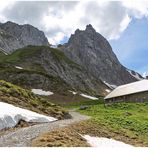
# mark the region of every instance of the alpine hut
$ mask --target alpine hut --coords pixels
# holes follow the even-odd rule
[[[131,83],[124,85],[119,86],[116,88],[103,99],[105,99],[105,103],[109,103],[122,102],[148,102],[148,80],[142,80],[140,81],[139,81]]]

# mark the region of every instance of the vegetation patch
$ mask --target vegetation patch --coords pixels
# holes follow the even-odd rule
[[[53,132],[43,134],[41,135],[37,138],[33,140],[31,146],[36,147],[86,147],[90,146],[86,141],[85,139],[81,137],[81,136],[77,131],[79,130],[74,126],[69,126],[71,127],[61,129],[56,131],[51,131]],[[78,127],[79,129],[79,126]],[[76,128],[73,128],[74,127]]]
[[[7,55],[3,55],[0,60],[0,62],[4,62],[13,63],[20,62],[31,57],[32,59],[32,57],[36,57],[37,55],[41,55],[42,51],[46,51],[44,50],[50,51],[52,55],[55,59],[59,61],[63,61],[66,62],[66,63],[76,67],[76,68],[80,68],[80,66],[71,60],[61,51],[57,49],[49,47],[50,46],[35,46],[29,45],[29,46],[21,48],[6,56]],[[1,56],[1,52],[0,54]]]
[[[140,140],[135,138],[131,138],[123,133],[119,131],[113,131],[112,129],[108,128],[104,125],[97,123],[90,119],[90,120],[79,122],[81,123],[74,124],[70,126],[63,129],[39,135],[39,137],[38,137],[32,141],[32,145],[30,146],[37,146],[44,147],[51,146],[58,147],[56,146],[67,147],[82,147],[89,146],[89,144],[83,139],[81,135],[88,135],[96,137],[103,137],[110,138],[127,143],[128,144],[136,146],[144,146],[143,142]],[[145,145],[146,147],[146,144]]]
[[[2,80],[0,80],[0,101],[15,105],[16,106],[30,110],[38,113],[46,115],[50,115],[51,116],[59,119],[63,119],[65,118],[70,117],[67,111],[61,107],[49,102],[47,99],[34,95],[31,91],[24,89],[20,87],[7,82]]]
[[[113,132],[113,133],[117,133],[135,141],[134,143],[138,145],[136,146],[148,146],[148,103],[118,103],[112,105],[106,106],[102,104],[99,104],[93,105],[89,108],[85,110],[78,110],[82,113],[87,115],[92,116],[91,122],[96,124],[96,125],[100,126],[100,125]]]
[[[77,109],[80,113],[91,116],[92,118],[86,121],[81,122],[76,124],[74,124],[61,130],[59,130],[43,134],[38,137],[32,141],[32,146],[81,146],[83,147],[88,145],[86,142],[80,135],[88,135],[97,137],[101,137],[112,138],[116,140],[124,142],[131,145],[138,146],[148,146],[148,111],[148,104],[146,103],[120,103],[107,106],[100,102],[90,100],[92,101],[88,102],[84,102],[72,104],[66,107],[73,109]],[[80,109],[82,105],[86,105],[90,107],[83,110]]]

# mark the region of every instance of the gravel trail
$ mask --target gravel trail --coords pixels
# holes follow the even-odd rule
[[[24,147],[30,146],[31,140],[37,137],[39,134],[55,130],[59,128],[61,128],[69,125],[75,123],[85,120],[89,119],[91,117],[83,115],[82,115],[74,111],[70,111],[70,113],[72,117],[72,119],[59,120],[51,123],[48,123],[40,124],[28,127],[19,129],[15,131],[9,133],[0,137],[0,147],[15,147],[19,147],[23,146]]]

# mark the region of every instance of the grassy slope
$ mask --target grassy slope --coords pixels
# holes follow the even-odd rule
[[[15,51],[11,54],[6,56],[7,55],[3,55],[0,60],[0,63],[10,63],[14,64],[22,62],[27,58],[27,59],[33,57],[37,56],[35,55],[41,55],[39,54],[43,51],[41,50],[49,50],[55,59],[59,61],[63,61],[72,66],[75,66],[76,68],[80,68],[79,65],[70,60],[69,58],[65,56],[65,54],[61,51],[57,49],[46,46],[34,46],[30,45],[30,46],[25,47],[21,49],[19,49]]]
[[[122,133],[124,135],[129,137],[127,138],[135,139],[138,141],[140,141],[144,144],[142,145],[148,146],[148,103],[120,103],[109,106],[106,106],[106,107],[102,104],[94,105],[90,108],[79,112],[92,116],[92,122],[103,126],[113,131],[114,132]]]
[[[0,73],[2,77],[3,75],[5,79],[5,74],[9,75],[10,74],[16,75],[19,74],[27,74],[25,75],[36,74],[41,75],[44,77],[45,77],[51,81],[55,87],[55,89],[59,87],[60,86],[64,88],[69,87],[69,85],[63,80],[59,77],[58,76],[48,75],[45,70],[40,63],[36,60],[38,63],[34,63],[34,61],[32,61],[32,58],[37,58],[35,57],[41,58],[39,57],[43,49],[44,50],[49,50],[54,58],[59,61],[64,61],[72,66],[79,68],[79,66],[66,57],[63,52],[59,51],[60,50],[55,49],[45,46],[28,46],[21,49],[16,50],[16,51],[9,55],[5,55],[0,53]],[[21,70],[14,67],[16,65],[25,65],[25,69]],[[24,86],[26,80],[22,79],[19,83],[20,86]],[[22,80],[22,85],[20,85],[20,83]],[[15,83],[15,81],[11,81],[14,83]],[[26,81],[26,85],[28,84]]]
[[[5,76],[6,73],[8,77],[9,74],[15,75],[20,74],[28,74],[26,75],[32,74],[36,74],[41,75],[44,77],[45,77],[55,85],[55,88],[58,88],[60,85],[62,89],[63,88],[68,89],[70,86],[63,80],[58,76],[49,75],[40,63],[39,61],[41,57],[40,56],[44,50],[46,55],[46,51],[49,51],[54,59],[54,60],[60,62],[58,63],[62,63],[62,61],[70,66],[80,70],[81,69],[80,66],[75,63],[65,56],[65,54],[57,49],[54,49],[47,46],[30,46],[32,45],[16,50],[16,51],[9,55],[5,55],[0,53],[0,70],[1,78],[5,78],[6,74]],[[22,70],[18,69],[15,68],[16,64],[17,66],[21,66],[25,69]],[[21,80],[23,82],[22,86],[19,82],[20,87],[21,86],[25,87],[24,86],[25,82]],[[12,83],[17,84],[15,81],[12,81]],[[48,65],[50,65],[49,61],[47,61]],[[27,86],[27,81],[26,84]]]
[[[3,102],[9,103],[14,105],[20,107],[34,111],[42,114],[49,115],[50,115],[59,119],[66,117],[68,112],[64,109],[52,103],[51,103],[45,99],[37,96],[33,94],[33,93],[28,90],[24,89],[20,87],[4,81],[2,80],[0,80],[0,101]]]
[[[88,115],[92,117],[90,120],[70,126],[68,130],[60,131],[61,136],[67,134],[69,138],[70,136],[69,132],[72,133],[77,133],[86,134],[94,136],[113,138],[120,141],[137,146],[148,146],[148,104],[146,103],[138,104],[140,103],[127,103],[115,104],[110,106],[106,106],[106,107],[102,104],[98,104],[97,101],[89,101],[91,102],[86,102],[85,105],[87,105],[91,104],[90,108],[89,108],[85,110],[80,110],[79,109],[80,113]],[[36,139],[33,142],[33,146],[45,146],[43,145],[51,144],[52,143],[48,141],[48,137],[52,137],[53,133],[47,133],[40,136]],[[67,141],[67,138],[64,138],[64,140],[59,138],[56,142],[54,140],[52,144],[56,146],[57,142],[61,144],[61,146],[65,146],[63,141]],[[69,106],[67,107],[70,108],[79,108],[80,104]],[[73,140],[72,141],[72,146],[76,146]],[[84,142],[83,144],[79,146],[85,146]],[[80,140],[79,136],[78,139]]]

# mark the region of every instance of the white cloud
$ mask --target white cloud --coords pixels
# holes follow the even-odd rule
[[[0,21],[4,22],[4,21],[8,20],[23,24],[24,23],[28,23],[33,25],[44,31],[49,40],[53,44],[58,43],[63,40],[64,37],[69,37],[71,33],[73,33],[77,28],[84,29],[87,24],[92,24],[96,30],[106,37],[106,38],[111,40],[120,38],[120,36],[128,26],[130,22],[132,17],[140,18],[145,16],[146,18],[148,15],[148,1],[128,0],[122,1],[81,1],[77,2],[71,1],[40,1],[36,2],[32,1],[31,2],[27,1],[23,2],[24,1],[16,2],[4,1],[0,1]]]
[[[126,0],[122,1],[123,6],[127,9],[128,9],[128,13],[132,15],[137,18],[142,18],[140,17],[146,16],[147,18],[148,14],[148,1],[146,0],[139,0],[141,1],[137,0]]]

